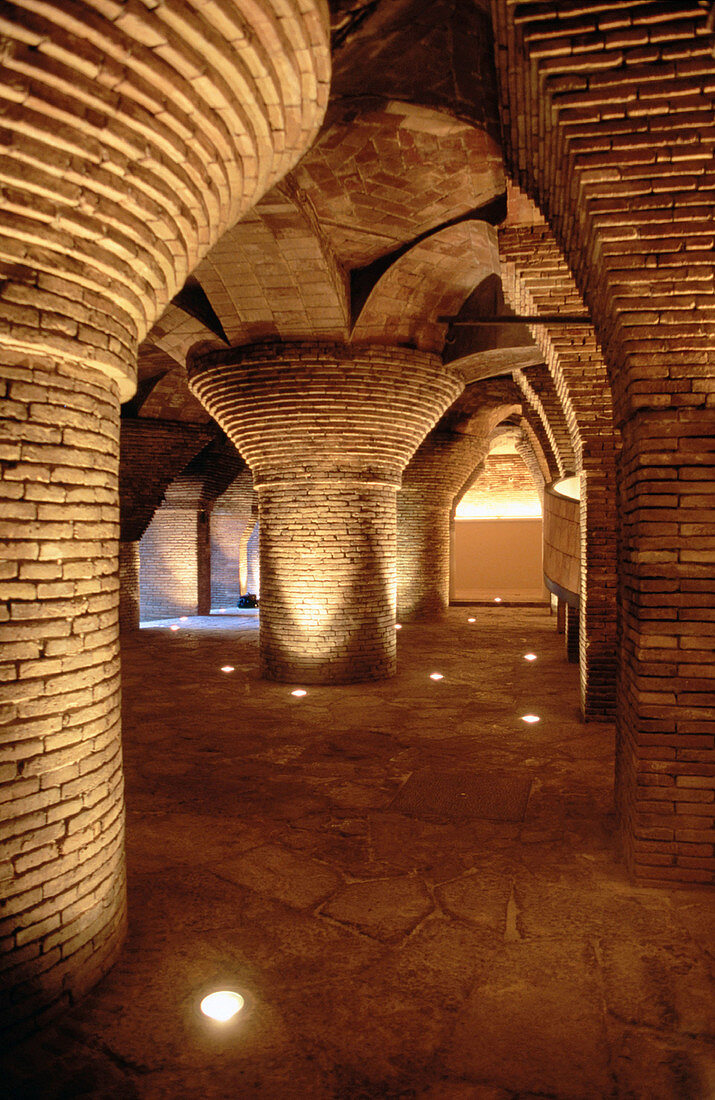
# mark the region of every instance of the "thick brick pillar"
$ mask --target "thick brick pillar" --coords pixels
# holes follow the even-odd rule
[[[258,521],[254,526],[252,530],[246,545],[246,592],[256,595],[260,595],[260,533]]]
[[[399,348],[290,343],[255,346],[208,354],[189,365],[192,390],[240,449],[252,469],[259,496],[261,572],[261,665],[265,677],[284,681],[341,682],[388,677],[395,670],[395,495],[404,467],[428,430],[464,388],[462,377],[442,364],[436,355]]]
[[[119,625],[121,631],[131,631],[139,628],[140,618],[140,568],[139,541],[119,541]]]
[[[451,521],[454,493],[431,491],[427,485],[423,488],[402,488],[397,496],[397,559],[398,565],[397,614],[400,621],[439,616],[445,612],[449,604]]]
[[[452,431],[434,431],[429,434],[408,464],[397,500],[398,617],[403,621],[442,614],[449,605],[450,553],[450,528],[454,499],[488,452],[490,440],[486,434],[475,435]]]
[[[257,498],[253,488],[250,470],[246,467],[223,494],[218,497],[210,514],[211,576],[211,607],[218,608],[236,605],[239,597],[247,591],[247,545],[256,522]]]
[[[566,603],[565,608],[564,626],[565,652],[567,661],[574,664],[579,662],[579,611],[574,607]]]
[[[616,787],[623,847],[630,867],[641,877],[707,883],[715,882],[715,714],[713,710],[713,627],[712,622],[713,566],[707,555],[713,539],[712,485],[715,480],[711,410],[702,408],[640,409],[624,424],[620,495],[621,520],[620,583],[621,666],[619,680]]]
[[[5,620],[0,625],[3,685],[0,703],[1,882],[0,934],[2,978],[0,1028],[25,1028],[45,1007],[86,990],[113,960],[123,939],[126,919],[124,871],[117,574],[119,399],[116,383],[86,364],[57,364],[53,357],[7,350],[3,353],[4,421],[0,433],[3,564],[1,585]]]
[[[322,0],[263,0],[258,7],[241,0],[178,7],[163,0],[130,6],[52,1],[38,5],[15,5],[3,26],[3,147],[0,182],[6,200],[0,232],[0,330],[2,403],[3,593],[0,776],[3,807],[0,932],[3,978],[0,1029],[18,1037],[102,975],[118,952],[124,926],[123,809],[119,733],[117,502],[119,402],[133,396],[138,343],[214,241],[292,167],[315,135],[324,115],[330,66],[327,6]]]

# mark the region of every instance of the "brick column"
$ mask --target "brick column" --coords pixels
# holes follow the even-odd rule
[[[408,465],[397,500],[398,598],[398,617],[403,621],[443,614],[449,604],[450,551],[450,526],[454,500],[477,466],[484,460],[489,448],[489,436],[434,430],[424,441]]]
[[[131,631],[139,628],[140,618],[140,603],[139,574],[140,570],[139,541],[119,541],[119,625],[121,631]]]
[[[252,469],[259,496],[261,572],[261,664],[264,676],[282,681],[341,682],[387,677],[395,671],[395,495],[404,466],[431,426],[462,391],[463,379],[434,355],[400,348],[289,343],[254,346],[209,354],[188,364],[192,390],[240,449]]]
[[[0,784],[3,806],[1,833],[3,905],[0,914],[4,992],[0,1001],[0,1027],[23,1027],[49,1004],[85,990],[115,958],[125,932],[125,913],[117,577],[119,398],[117,384],[86,364],[57,364],[52,357],[4,350],[2,371],[6,396],[0,439],[3,561],[2,599],[7,612],[0,626],[4,682],[0,704]]]
[[[565,650],[566,658],[569,663],[579,663],[579,611],[574,607],[566,603],[564,622]]]
[[[123,802],[119,740],[118,583],[117,577],[119,404],[134,394],[137,345],[211,244],[292,167],[318,131],[324,113],[330,64],[327,7],[322,0],[262,0],[258,14],[243,0],[192,6],[183,19],[165,0],[124,8],[87,0],[80,6],[55,2],[33,7],[17,5],[5,25],[4,80],[13,100],[3,115],[4,145],[0,181],[6,200],[0,232],[0,333],[2,392],[3,599],[1,697],[0,793],[3,801],[0,932],[3,978],[0,1029],[16,1037],[93,983],[114,960],[123,934],[125,902],[122,838]],[[235,49],[224,36],[231,26],[243,45]]]
[[[240,595],[247,591],[247,544],[256,522],[257,498],[253,488],[250,470],[246,468],[217,499],[210,515],[211,567],[211,607],[236,606]]]
[[[255,595],[260,595],[260,535],[258,521],[254,526],[246,545],[246,591]]]

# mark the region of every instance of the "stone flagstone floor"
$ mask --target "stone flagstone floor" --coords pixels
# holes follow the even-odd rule
[[[28,1100],[254,1100],[503,1100],[632,1098],[638,1100],[707,1100],[715,1096],[711,954],[715,924],[711,891],[633,887],[617,859],[612,808],[613,728],[578,719],[576,667],[567,665],[548,608],[452,608],[444,622],[401,629],[399,674],[391,681],[343,687],[309,687],[301,699],[290,694],[296,686],[263,682],[257,676],[257,613],[245,612],[152,625],[123,642],[124,714],[130,931],[123,957],[101,984],[48,1030],[0,1058],[6,1096]],[[231,1025],[213,1025],[196,1010],[200,996],[214,988],[238,988],[247,1006]],[[531,794],[521,821],[518,797],[501,797],[515,781]],[[486,820],[469,814],[497,805],[513,820]],[[392,800],[414,774],[421,798]],[[444,782],[430,807],[431,775]],[[520,720],[527,712],[541,716],[535,725]]]

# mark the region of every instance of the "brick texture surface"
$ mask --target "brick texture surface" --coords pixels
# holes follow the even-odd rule
[[[39,1013],[85,990],[113,960],[123,937],[125,922],[117,574],[119,424],[117,385],[88,366],[58,365],[38,354],[5,351],[2,369],[5,415],[0,442],[2,513],[2,563],[0,796],[3,806],[1,833],[3,906],[0,910],[1,1026],[21,1029]]]
[[[516,177],[545,213],[591,312],[611,378],[616,422],[622,429],[623,451],[618,466],[621,649],[618,709],[618,801],[624,850],[632,873],[648,881],[715,882],[715,793],[714,726],[707,667],[713,582],[707,539],[712,539],[712,500],[704,489],[712,479],[712,377],[715,306],[713,287],[712,219],[715,134],[712,123],[713,39],[705,5],[693,2],[583,5],[572,1],[559,5],[558,20],[549,5],[492,0],[507,154]],[[688,784],[706,774],[707,784],[693,800]]]
[[[246,0],[204,5],[84,3],[21,3],[0,11],[3,42],[0,249],[0,337],[2,348],[4,546],[3,659],[6,663],[0,701],[5,721],[0,776],[8,803],[2,868],[4,905],[0,919],[4,996],[2,1025],[17,1035],[100,977],[115,956],[124,926],[123,811],[119,732],[118,605],[118,519],[119,400],[131,398],[135,387],[137,346],[201,256],[294,163],[316,135],[326,106],[330,63],[326,5],[316,0],[263,0],[259,8]]]
[[[340,682],[389,676],[395,670],[395,494],[405,465],[429,429],[463,389],[463,380],[434,356],[407,349],[294,343],[262,345],[209,355],[190,364],[191,388],[229,435],[251,467],[259,496],[261,583],[261,661],[264,674],[273,679],[312,682]]]
[[[617,439],[614,430],[610,387],[604,362],[592,328],[585,325],[545,324],[531,326],[533,338],[543,353],[568,430],[575,468],[581,475],[581,563],[580,606],[581,654],[581,708],[586,719],[613,718],[616,704],[616,510],[615,488]],[[516,312],[529,315],[584,314],[582,298],[548,226],[509,226],[499,231],[505,292]]]
[[[449,603],[450,577],[450,525],[458,499],[489,451],[491,433],[498,423],[521,407],[507,404],[484,406],[457,430],[449,430],[448,424],[462,421],[458,411],[448,415],[446,425],[440,425],[427,436],[407,466],[397,501],[398,617],[404,621],[437,615],[445,611]]]

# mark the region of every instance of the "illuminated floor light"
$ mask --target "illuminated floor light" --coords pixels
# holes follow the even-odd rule
[[[521,720],[527,723],[531,724],[539,722],[540,720],[539,716],[532,714],[529,714],[521,716]]]
[[[494,600],[495,603],[501,603],[502,601],[503,600],[499,597],[494,598]]]
[[[430,678],[433,680],[437,681],[443,679],[443,674],[442,674],[438,672],[434,672],[430,674]]]
[[[226,1022],[234,1017],[244,1007],[244,998],[236,992],[224,990],[215,992],[203,998],[199,1005],[202,1013],[211,1019],[218,1022]]]
[[[469,617],[467,620],[468,623],[473,623],[477,620],[473,617]]]
[[[175,632],[179,630],[181,628],[176,624],[174,624],[170,626],[170,630]]]
[[[179,621],[186,621],[188,620],[188,616],[181,616]]]
[[[398,630],[402,629],[402,624],[398,623],[396,623],[395,626],[395,630]]]
[[[295,689],[290,694],[296,697],[304,697],[308,692],[304,689]]]
[[[234,671],[235,670],[234,666],[226,665],[221,667],[221,671],[225,673],[229,673]]]
[[[533,653],[528,653],[524,655],[524,659],[531,662],[537,659],[537,655]]]

